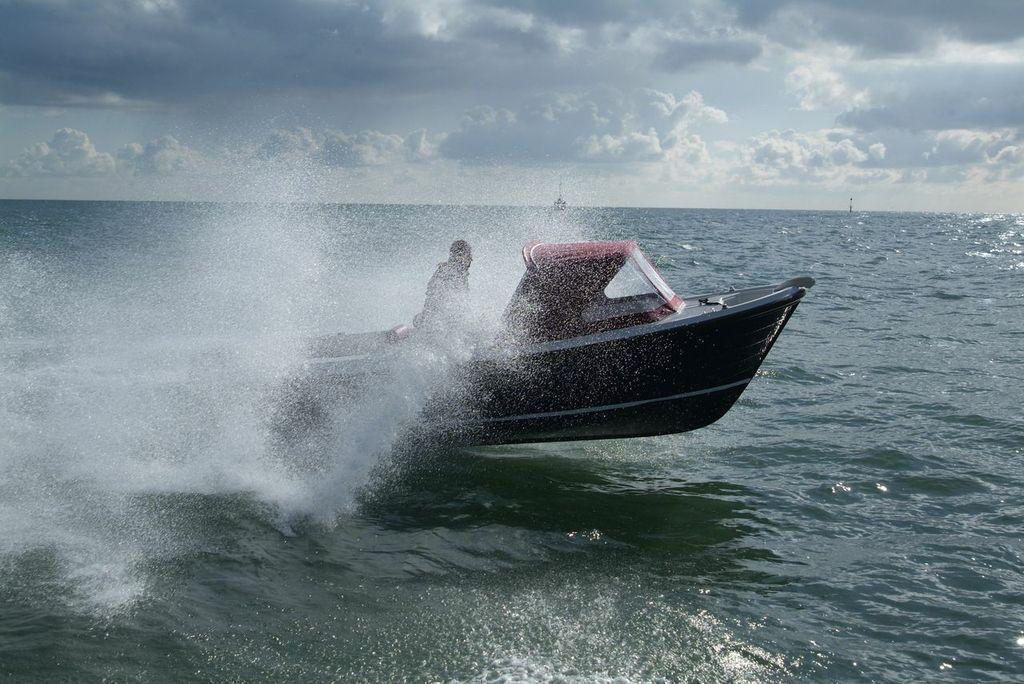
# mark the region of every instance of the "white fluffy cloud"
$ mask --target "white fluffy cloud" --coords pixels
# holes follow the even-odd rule
[[[673,128],[680,124],[691,125],[706,122],[722,124],[728,122],[728,116],[724,110],[706,104],[702,94],[697,91],[691,91],[681,98],[669,93],[647,88],[636,91],[633,96],[635,110],[644,122],[653,124],[666,120]]]
[[[851,129],[825,129],[811,132],[771,131],[754,136],[738,148],[735,176],[741,182],[758,185],[803,184],[833,185],[854,183],[929,182],[960,182],[968,180],[1003,180],[1019,178],[1024,171],[1024,145],[1015,131],[954,130],[908,134],[893,131],[867,134]]]
[[[169,135],[143,143],[130,143],[124,146],[114,155],[97,150],[85,132],[65,127],[57,131],[49,142],[39,142],[30,147],[3,168],[4,175],[16,177],[70,177],[103,176],[121,173],[140,175],[169,175],[190,171],[196,167],[201,156]]]
[[[396,134],[388,134],[375,131],[365,131],[353,134],[337,131],[327,131],[319,150],[319,159],[328,166],[376,166],[396,160],[404,147],[404,138]]]
[[[854,88],[825,61],[814,60],[796,67],[787,74],[785,81],[786,89],[797,97],[801,109],[809,111],[828,109],[843,111],[868,105],[870,98],[867,90]]]
[[[632,131],[619,135],[604,134],[578,138],[576,142],[579,148],[577,152],[580,158],[595,161],[618,161],[622,160],[637,161],[656,161],[662,159],[665,155],[658,133],[653,127],[645,131]]]
[[[100,176],[114,172],[116,168],[115,160],[110,154],[97,151],[87,134],[76,129],[62,128],[55,133],[50,141],[35,143],[3,168],[5,175],[27,177],[64,176]]]
[[[184,145],[171,136],[164,136],[143,144],[131,143],[118,150],[117,161],[119,170],[140,175],[170,175],[191,171],[198,166],[199,156],[196,152]]]
[[[449,134],[441,143],[440,153],[447,158],[473,162],[537,163],[574,161],[583,162],[646,162],[680,160],[697,161],[707,159],[707,149],[700,137],[689,129],[700,124],[728,122],[724,110],[706,104],[700,92],[692,91],[680,98],[670,93],[649,89],[640,89],[628,95],[611,90],[584,94],[553,94],[535,99],[516,112],[484,106],[468,111],[459,129]]]
[[[403,135],[370,130],[353,133],[329,129],[316,132],[304,127],[292,129],[279,129],[271,132],[264,142],[257,147],[255,155],[258,159],[291,162],[302,160],[317,162],[329,167],[359,167],[376,166],[404,162],[420,162],[429,160],[436,155],[438,142],[443,136],[430,136],[424,128]]]
[[[863,131],[853,128],[831,128],[808,131],[770,130],[738,142],[707,142],[696,129],[728,122],[725,111],[707,104],[697,91],[680,97],[647,88],[624,96],[615,93],[552,96],[515,112],[487,107],[472,109],[459,129],[449,134],[430,134],[423,128],[404,135],[370,130],[353,133],[334,130],[282,129],[269,132],[261,144],[230,153],[204,155],[169,136],[126,145],[114,154],[98,151],[83,131],[60,129],[49,142],[35,144],[2,168],[8,177],[143,176],[201,177],[205,172],[240,172],[255,160],[335,174],[358,168],[361,175],[373,169],[381,179],[411,173],[415,164],[426,175],[454,173],[459,163],[515,169],[547,162],[576,164],[600,174],[625,174],[674,182],[714,184],[729,188],[782,186],[835,188],[869,184],[877,186],[904,183],[974,183],[1018,181],[1024,178],[1024,139],[1014,127],[998,130],[956,129],[914,132],[897,130]]]
[[[828,130],[809,133],[800,133],[793,130],[772,131],[752,137],[741,150],[740,178],[745,181],[760,184],[822,182],[828,182],[839,179],[852,167],[869,159],[869,153],[841,131]]]

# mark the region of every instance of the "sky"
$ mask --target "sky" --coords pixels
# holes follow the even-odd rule
[[[570,205],[845,209],[853,196],[855,208],[869,210],[1024,211],[1024,3],[1019,0],[560,0],[81,0],[0,0],[0,198],[319,201],[502,204],[549,204],[562,186]]]

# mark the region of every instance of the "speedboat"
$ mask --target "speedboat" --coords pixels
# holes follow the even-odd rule
[[[567,243],[530,243],[522,249],[526,270],[504,313],[499,336],[456,366],[443,385],[429,392],[416,425],[420,428],[454,443],[484,445],[649,436],[683,432],[707,426],[726,414],[750,382],[814,279],[808,277],[724,292],[679,296],[668,285],[634,240]],[[404,346],[425,343],[417,330],[402,326],[391,331],[315,338],[308,346],[310,374],[328,385],[366,388],[366,380],[378,377],[389,355],[400,354]]]

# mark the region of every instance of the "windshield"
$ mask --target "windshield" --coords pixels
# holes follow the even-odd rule
[[[589,322],[593,322],[655,310],[671,299],[671,291],[653,268],[638,250],[634,251],[618,272],[608,283],[603,292],[604,298],[588,307],[582,312],[583,319]]]
[[[656,289],[635,260],[631,256],[604,289],[604,295],[610,299],[657,293]]]

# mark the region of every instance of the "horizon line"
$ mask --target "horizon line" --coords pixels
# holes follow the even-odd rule
[[[0,202],[66,202],[89,203],[134,203],[234,205],[301,205],[358,206],[429,207],[553,209],[549,204],[499,204],[404,202],[340,201],[235,200],[182,200],[160,199],[87,199],[65,198],[0,198]],[[612,209],[647,210],[734,211],[830,213],[855,214],[884,213],[924,214],[953,214],[957,215],[976,214],[1022,214],[1024,210],[1008,211],[982,210],[953,210],[857,209],[851,212],[848,208],[836,209],[747,207],[705,206],[606,205],[583,204],[569,206],[567,210],[593,209],[597,210]]]

